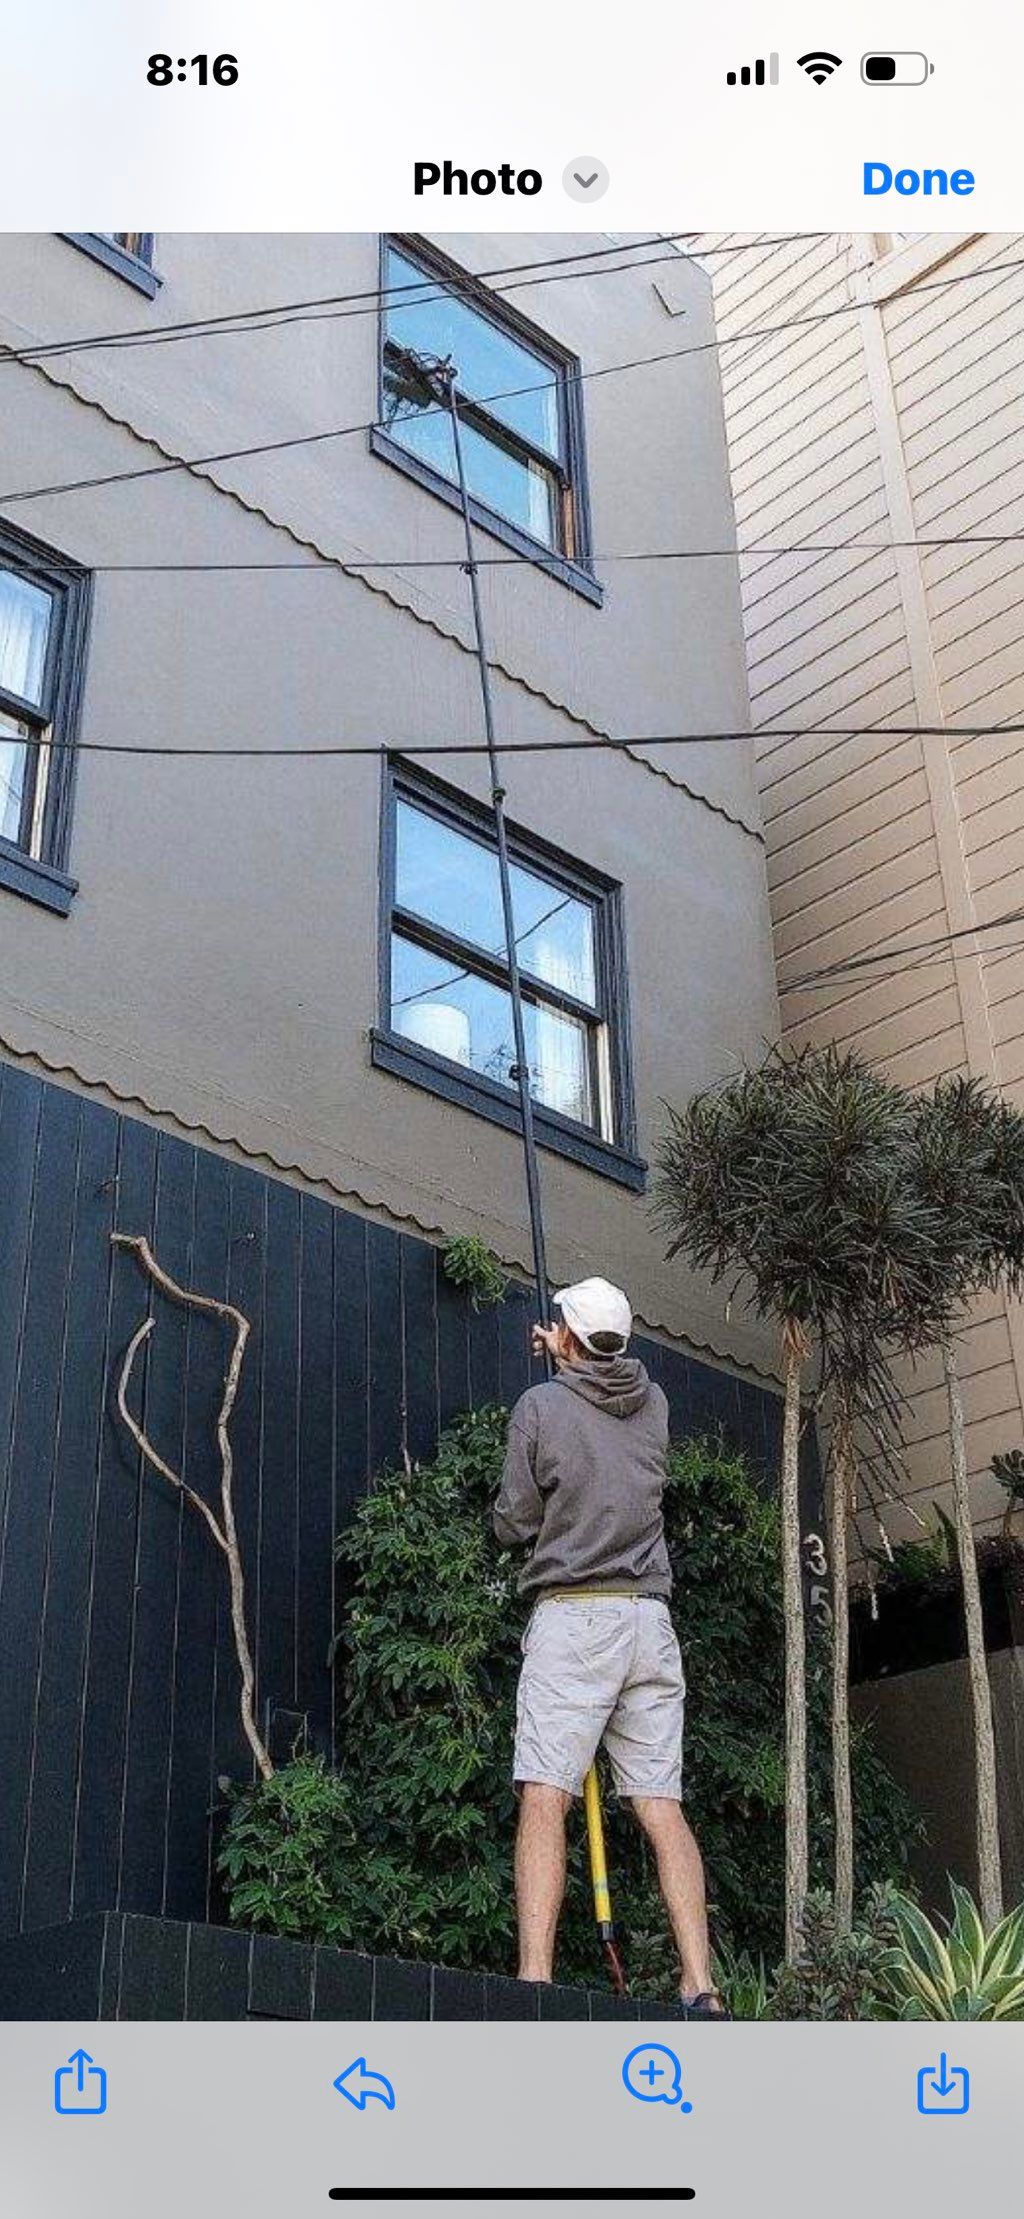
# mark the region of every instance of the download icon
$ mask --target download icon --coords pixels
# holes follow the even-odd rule
[[[931,2064],[919,2070],[917,2078],[917,2108],[921,2114],[963,2115],[969,2110],[969,2072],[964,2068],[948,2066],[946,2052],[941,2052],[937,2068]]]

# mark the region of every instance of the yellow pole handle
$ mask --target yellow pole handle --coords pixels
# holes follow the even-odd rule
[[[596,1920],[601,1927],[612,1926],[612,1916],[607,1867],[600,1790],[596,1764],[587,1773],[584,1785],[584,1800],[588,1839],[589,1858]]]

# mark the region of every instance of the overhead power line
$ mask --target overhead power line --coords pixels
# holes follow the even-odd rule
[[[273,743],[269,745],[119,742],[48,739],[42,744],[61,751],[132,756],[266,760],[292,757],[298,760],[334,759],[389,756],[474,756],[488,753],[485,744],[478,741],[388,741],[328,743],[324,745]],[[689,747],[748,742],[764,736],[764,730],[736,729],[678,735],[655,734],[616,736],[600,733],[554,740],[501,740],[501,754],[555,754],[564,752]],[[773,739],[934,737],[957,739],[1010,736],[1024,732],[1024,722],[1008,722],[995,725],[775,726],[768,728]]]
[[[0,363],[41,359],[50,353],[66,353],[145,342],[154,345],[180,339],[208,337],[275,327],[273,319],[299,317],[305,313],[353,307],[374,314],[383,302],[390,306],[423,305],[422,295],[433,301],[457,290],[457,278],[443,282],[436,276],[425,274],[417,280],[389,286],[377,285],[343,293],[306,297],[156,325],[123,327],[119,330],[41,341],[25,348],[4,350]],[[465,271],[462,275],[466,289],[504,277],[559,270],[585,261],[602,263],[612,256],[635,256],[648,248],[660,248],[693,235],[653,234],[637,240],[494,267],[480,272]],[[416,295],[414,302],[406,303],[404,295]]]
[[[0,493],[0,504],[8,504],[146,479],[184,471],[201,471],[218,463],[315,445],[388,427],[377,419],[311,432],[190,458],[177,458],[134,469]],[[760,329],[724,335],[680,349],[567,373],[565,384],[572,386],[718,351],[725,346],[777,336],[791,330],[815,326],[839,316],[859,314],[864,307],[879,308],[880,303],[851,302]],[[914,296],[1023,268],[1024,259],[989,265],[914,287]],[[488,406],[547,388],[539,383],[473,397],[478,405]],[[416,412],[417,423],[442,411],[435,405]]]
[[[217,316],[46,341],[0,353],[0,368],[6,363],[29,362],[86,351],[153,346],[194,338],[228,336],[278,328],[290,322],[314,321],[348,307],[359,313],[376,313],[383,302],[393,307],[420,306],[459,292],[459,278],[454,275],[443,280],[426,276],[418,283],[368,288],[348,293],[314,297],[227,312]],[[471,299],[473,288],[499,278],[546,271],[560,272],[569,264],[601,262],[615,255],[636,257],[643,249],[674,246],[678,251],[664,260],[678,260],[694,234],[654,234],[642,239],[463,274],[465,294]],[[814,241],[830,234],[803,232],[700,250],[700,257],[737,254]],[[646,259],[606,265],[615,272],[645,266]],[[561,282],[560,276],[533,276],[530,281],[537,284]],[[590,268],[565,272],[571,277],[603,274]],[[491,286],[497,294],[523,289],[514,282],[505,286]],[[408,301],[398,297],[407,294],[417,295]]]
[[[0,369],[7,362],[33,363],[84,352],[125,351],[204,338],[247,337],[288,328],[378,315],[381,304],[386,304],[389,317],[453,298],[471,307],[482,298],[468,280],[453,276],[446,280],[423,278],[418,285],[382,290],[367,297],[363,305],[310,307],[286,312],[263,311],[259,321],[238,320],[214,327],[193,326],[176,330],[170,327],[143,328],[115,337],[68,343],[46,342],[7,355],[0,352]],[[585,278],[597,279],[678,262],[679,254],[675,252],[650,254],[596,267],[564,269],[487,288],[489,298],[498,299],[540,285],[557,285]],[[388,299],[391,289],[416,296],[405,299]]]
[[[863,976],[866,986],[877,982],[879,964],[890,964],[904,956],[911,958],[909,962],[885,973],[886,977],[898,978],[904,972],[940,961],[952,960],[951,951],[960,943],[977,939],[979,935],[1024,922],[1024,908],[1017,907],[986,921],[916,941],[877,943],[873,949],[828,966],[823,966],[795,980],[780,985],[780,994],[790,995],[822,986],[845,983]],[[986,945],[980,952],[988,956],[996,953],[1013,952],[1024,943],[1015,940],[994,948]]]
[[[863,989],[889,983],[923,970],[951,964],[955,961],[956,951],[948,947],[929,952],[906,962],[891,962],[888,968],[879,967],[858,980]],[[1024,954],[1024,938],[1019,937],[987,944],[976,949],[977,955],[987,961],[1000,959],[1006,955]],[[842,978],[819,981],[811,979],[807,991],[813,991],[833,985],[845,983]],[[780,994],[789,993],[794,989],[780,986]],[[986,929],[980,926],[973,929],[977,932]],[[856,974],[852,982],[855,986],[858,982]]]
[[[729,547],[617,552],[591,556],[591,567],[602,568],[618,563],[644,563],[761,558],[766,560],[781,556],[844,553],[885,553],[969,546],[998,546],[1024,542],[1024,531],[993,534],[964,534],[878,541],[842,540],[837,542],[772,545],[751,544]],[[347,572],[406,569],[425,570],[465,569],[465,557],[344,557],[326,554],[295,560],[118,562],[89,564],[95,575],[140,574],[232,574],[309,571],[325,576],[338,569]],[[475,568],[523,567],[531,558],[513,555],[475,557]]]

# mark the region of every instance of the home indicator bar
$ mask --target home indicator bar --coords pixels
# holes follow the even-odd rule
[[[562,2203],[627,2202],[669,2203],[695,2200],[696,2191],[691,2187],[611,2187],[604,2185],[593,2187],[543,2186],[539,2185],[491,2188],[465,2186],[403,2187],[373,2185],[334,2187],[329,2192],[330,2200],[410,2203],[433,2202],[509,2203],[533,2201],[541,2199]]]

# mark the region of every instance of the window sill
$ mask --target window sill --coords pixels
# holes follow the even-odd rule
[[[116,274],[149,298],[155,297],[161,287],[162,279],[152,266],[102,234],[78,234],[62,233],[60,237]]]
[[[29,856],[10,843],[0,840],[0,888],[21,896],[59,915],[68,916],[77,890],[77,881],[48,865]]]
[[[517,1134],[521,1126],[516,1099],[504,1088],[480,1074],[473,1073],[397,1034],[375,1029],[370,1034],[372,1066],[417,1085],[440,1098]],[[639,1194],[646,1190],[647,1165],[641,1158],[535,1103],[533,1123],[538,1145]]]
[[[471,498],[470,506],[474,523],[537,568],[541,569],[598,608],[604,604],[604,589],[591,572],[578,563],[553,551],[527,532]],[[377,425],[370,429],[370,451],[390,463],[452,508],[461,511],[460,495],[457,488],[405,449]]]

